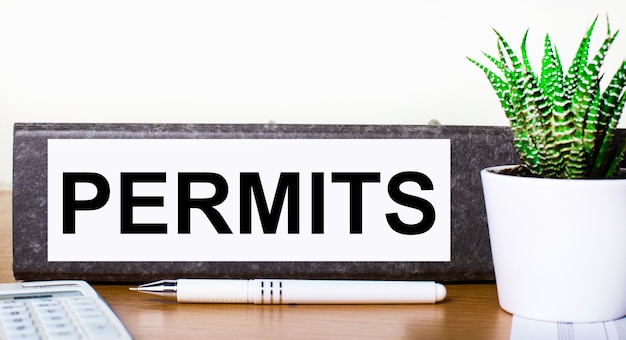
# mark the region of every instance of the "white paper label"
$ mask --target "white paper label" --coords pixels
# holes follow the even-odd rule
[[[48,145],[48,261],[404,261],[449,261],[451,249],[450,208],[450,140],[384,139],[50,139]]]

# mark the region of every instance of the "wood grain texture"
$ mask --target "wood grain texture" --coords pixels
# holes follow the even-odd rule
[[[0,282],[13,282],[14,280],[12,268],[12,232],[11,191],[0,191]]]
[[[511,316],[499,308],[494,284],[452,284],[447,286],[449,294],[444,303],[417,305],[241,305],[180,304],[129,291],[127,285],[96,285],[96,289],[112,307],[127,326],[130,332],[139,339],[158,338],[170,339],[178,336],[191,339],[199,338],[272,339],[280,338],[315,339],[321,338],[358,339],[509,339]]]

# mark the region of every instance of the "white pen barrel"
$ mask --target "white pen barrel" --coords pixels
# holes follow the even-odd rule
[[[281,280],[264,279],[251,281],[251,298],[255,304],[394,304],[433,303],[443,300],[446,295],[446,290],[443,285],[428,281],[373,281],[351,280]]]
[[[248,303],[248,280],[214,279],[209,280],[201,279],[179,279],[177,282],[177,290],[176,297],[178,302],[189,303]]]

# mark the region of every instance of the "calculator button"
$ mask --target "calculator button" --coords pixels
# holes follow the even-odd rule
[[[79,318],[83,321],[81,322],[90,323],[108,323],[109,321],[109,319],[104,315],[90,315],[86,316],[82,316]]]
[[[95,303],[93,299],[88,297],[74,297],[70,298],[67,298],[66,301],[69,305],[74,305],[89,304],[93,304]]]
[[[4,314],[12,312],[13,311],[24,310],[28,309],[24,303],[18,303],[20,302],[16,303],[5,303],[0,305],[0,315],[4,315]]]
[[[57,322],[53,323],[43,324],[43,328],[45,333],[49,335],[52,334],[57,334],[76,333],[76,330],[71,322]]]
[[[72,310],[79,318],[93,316],[98,316],[103,315],[103,313],[101,309],[97,306],[87,306],[85,307],[76,307],[72,308]]]
[[[71,322],[70,318],[66,315],[54,315],[50,316],[42,316],[39,318],[43,326],[55,324],[66,323],[71,324]]]
[[[53,332],[47,333],[47,339],[52,340],[71,340],[80,339],[80,335],[78,334],[74,331],[55,331]]]
[[[119,335],[117,331],[114,326],[108,322],[90,323],[85,323],[84,328],[85,332],[89,335],[90,338],[107,338],[118,337]]]
[[[47,314],[62,313],[60,312],[65,313],[63,306],[59,304],[55,305],[52,305],[44,304],[41,306],[33,306],[34,310],[41,314]]]
[[[26,335],[31,334],[36,334],[36,329],[32,326],[35,326],[31,323],[26,323],[28,324],[14,325],[5,325],[5,330],[7,334],[11,335],[26,334]]]
[[[16,308],[4,310],[0,312],[0,318],[5,319],[20,318],[26,318],[30,317],[30,313],[28,311],[25,307],[18,307],[20,308]]]
[[[46,332],[46,333],[59,332],[75,331],[73,324],[72,324],[70,320],[69,322],[60,322],[44,324],[43,327]]]
[[[39,318],[44,318],[63,317],[67,317],[67,313],[65,311],[62,307],[59,308],[51,309],[35,310],[36,315],[37,314]]]
[[[35,332],[36,333],[22,334],[10,334],[10,339],[13,340],[40,340],[40,339],[39,335]]]
[[[14,316],[10,317],[2,318],[3,323],[8,327],[9,326],[17,326],[32,325],[33,321],[31,320],[30,315],[27,315],[23,316]]]
[[[61,305],[60,301],[56,300],[48,299],[44,300],[42,300],[33,302],[32,305],[34,308],[39,309],[51,308],[60,307]]]

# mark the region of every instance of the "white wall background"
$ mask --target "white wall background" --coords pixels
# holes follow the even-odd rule
[[[524,30],[530,26],[529,49],[532,60],[540,62],[544,33],[549,32],[558,47],[562,58],[567,66],[585,30],[597,14],[601,16],[594,46],[604,37],[605,15],[609,14],[613,28],[626,30],[626,0],[529,0],[525,1],[457,0],[426,1],[380,0],[314,0],[310,1],[252,0],[197,1],[183,0],[110,0],[106,1],[64,0],[0,0],[0,187],[10,189],[13,122],[194,122],[217,123],[330,123],[423,124],[434,118],[445,124],[507,125],[497,100],[481,72],[464,59],[466,55],[480,57],[480,50],[495,53],[495,38],[490,28],[495,27],[515,46],[519,46]],[[611,76],[626,54],[626,36],[621,36],[612,49],[604,70]]]

